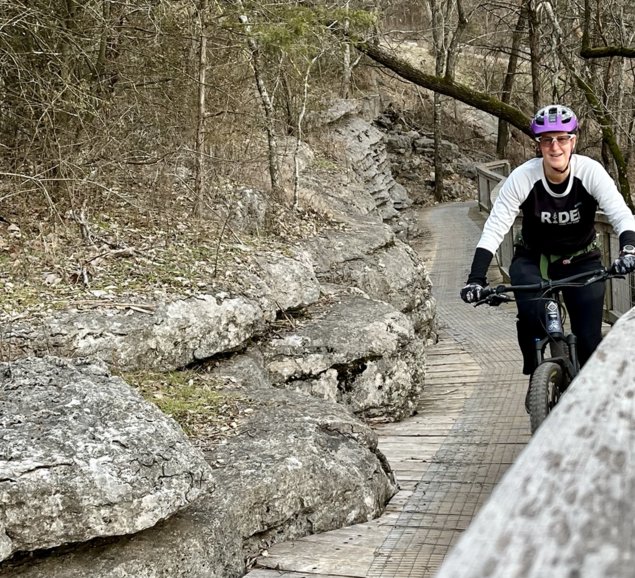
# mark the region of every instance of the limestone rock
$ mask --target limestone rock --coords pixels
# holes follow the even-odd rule
[[[275,319],[277,311],[302,307],[315,301],[319,296],[319,284],[307,256],[288,257],[273,252],[254,257],[255,272],[246,269],[240,276],[244,289],[243,294],[232,296],[223,291],[213,295],[207,294],[160,304],[153,313],[102,309],[98,311],[67,311],[45,320],[40,325],[14,324],[6,332],[6,340],[22,354],[39,355],[50,353],[64,357],[83,357],[99,359],[120,370],[130,371],[139,369],[168,370],[180,368],[223,352],[235,350],[260,333]]]
[[[233,501],[241,504],[240,533],[245,540],[244,549],[253,554],[277,541],[283,533],[286,539],[329,530],[373,519],[382,512],[386,503],[396,490],[392,474],[383,456],[377,448],[377,437],[372,429],[352,415],[341,405],[307,397],[301,394],[271,388],[257,392],[262,408],[242,429],[243,442],[219,446],[209,459],[220,460],[229,466],[216,471],[219,483],[234,484]]]
[[[144,400],[120,379],[109,375],[103,366],[48,357],[0,364],[0,550],[0,559],[5,559],[15,552],[49,548],[67,543],[88,541],[93,538],[134,533],[150,527],[195,501],[205,490],[211,471],[200,453],[192,447],[176,423]]]
[[[13,325],[8,336],[15,346],[30,354],[42,355],[47,352],[66,357],[88,357],[102,360],[112,367],[127,371],[140,369],[171,370],[239,346],[265,327],[267,322],[276,318],[273,304],[265,311],[258,302],[239,296],[232,298],[224,296],[202,295],[193,298],[160,304],[153,314],[103,309],[99,311],[65,312],[45,320],[42,325],[33,326]]]
[[[389,304],[358,296],[342,295],[339,302],[331,305],[324,311],[320,312],[320,304],[310,309],[307,321],[300,321],[297,326],[265,344],[263,351],[273,382],[285,387],[299,390],[324,399],[337,400],[349,406],[353,412],[369,419],[395,420],[411,414],[423,384],[423,366],[425,357],[421,341],[416,339],[414,329],[408,318]]]
[[[328,168],[315,168],[310,172],[301,175],[298,193],[303,207],[309,208],[321,215],[338,222],[349,223],[359,219],[369,220],[378,223],[383,220],[373,198],[359,178],[352,170],[346,171],[337,166]]]
[[[435,334],[436,303],[431,293],[432,288],[430,279],[423,263],[410,246],[397,239],[389,226],[359,222],[343,230],[329,230],[303,244],[311,257],[318,279],[323,283],[331,283],[358,288],[374,299],[385,301],[409,316],[416,331],[426,339],[433,339]]]
[[[379,95],[370,95],[354,99],[337,99],[333,100],[327,109],[313,112],[308,112],[306,116],[307,124],[313,127],[323,127],[333,123],[347,116],[358,116],[370,122],[379,115],[381,103]]]
[[[309,255],[296,251],[293,257],[284,256],[278,253],[270,253],[257,255],[254,260],[258,267],[256,272],[259,278],[266,286],[266,290],[262,290],[262,294],[273,300],[277,311],[293,310],[305,307],[317,301],[320,295],[320,286],[314,271]]]
[[[412,204],[405,189],[394,180],[391,170],[385,143],[383,133],[362,118],[353,116],[345,116],[337,122],[332,124],[333,137],[339,141],[345,152],[345,160],[364,184],[374,200],[378,210],[384,220],[391,219],[397,215],[396,201],[399,209]]]
[[[255,409],[249,420],[242,424],[237,435],[205,454],[209,462],[215,464],[213,474],[214,491],[209,491],[189,507],[154,527],[131,536],[105,542],[96,541],[68,550],[54,550],[43,556],[13,559],[0,565],[0,578],[188,578],[237,578],[245,573],[244,560],[255,556],[275,542],[370,520],[378,515],[396,490],[393,476],[377,446],[376,434],[340,405],[310,398],[295,392],[275,389],[268,384],[260,361],[240,355],[218,368],[217,373],[232,376],[251,399]]]

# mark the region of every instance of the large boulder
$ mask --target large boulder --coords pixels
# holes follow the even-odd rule
[[[219,295],[205,295],[159,304],[153,311],[143,312],[139,308],[128,311],[105,307],[97,311],[66,311],[44,320],[40,325],[15,324],[10,327],[8,337],[15,351],[32,355],[42,355],[48,352],[65,357],[79,356],[102,360],[112,367],[125,371],[144,369],[165,371],[185,366],[195,361],[238,347],[255,334],[262,332],[275,317],[274,305],[264,310],[258,301],[240,296]]]
[[[368,420],[396,420],[412,414],[423,385],[424,353],[422,340],[416,338],[414,329],[408,317],[387,303],[370,299],[362,295],[335,294],[325,299],[327,305],[320,303],[308,309],[306,317],[297,320],[294,329],[279,331],[277,336],[266,343],[263,349],[267,367],[275,384],[307,393],[322,398],[341,402],[350,407],[352,411]]]
[[[0,364],[0,550],[0,559],[4,559],[19,551],[29,551],[102,537],[135,533],[148,528],[194,502],[205,491],[211,471],[200,452],[192,447],[176,423],[144,400],[120,379],[110,375],[103,366],[79,361],[74,362],[48,357]]]
[[[382,218],[373,198],[359,178],[352,170],[346,170],[340,166],[336,165],[328,167],[314,167],[312,171],[302,174],[299,182],[298,193],[302,205],[334,221],[346,223],[362,220],[378,223],[382,222]]]
[[[243,414],[234,435],[215,447],[207,443],[206,458],[214,469],[209,490],[189,507],[151,528],[133,535],[106,541],[94,541],[73,548],[59,549],[28,557],[16,557],[0,565],[0,578],[235,578],[245,573],[245,561],[258,555],[273,543],[369,520],[379,515],[396,488],[392,474],[377,446],[376,435],[369,426],[359,421],[339,404],[312,398],[300,393],[272,388],[261,358],[239,355],[225,362],[214,371],[224,377],[249,405],[250,411]],[[205,445],[205,440],[197,440],[197,444]]]
[[[410,246],[396,238],[391,228],[384,224],[357,222],[343,228],[327,230],[303,243],[303,247],[311,258],[316,275],[321,282],[359,288],[374,299],[385,301],[408,315],[417,333],[425,339],[435,339],[436,303],[432,294],[432,285],[424,264]]]

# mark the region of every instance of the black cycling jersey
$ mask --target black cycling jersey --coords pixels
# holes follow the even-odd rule
[[[600,163],[588,157],[575,154],[570,159],[570,172],[564,192],[556,192],[545,176],[542,157],[531,159],[514,170],[502,185],[477,246],[477,251],[470,275],[471,280],[483,279],[491,259],[518,215],[522,210],[522,221],[521,228],[524,246],[537,254],[558,255],[571,255],[588,247],[595,237],[594,221],[598,208],[605,212],[613,228],[620,237],[620,246],[628,243],[635,244],[635,219],[616,187],[614,182]]]

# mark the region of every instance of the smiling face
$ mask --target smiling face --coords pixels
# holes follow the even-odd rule
[[[553,182],[560,182],[565,179],[568,173],[569,162],[575,146],[576,136],[565,132],[548,132],[540,135],[537,139],[543,159],[543,165],[547,178]]]

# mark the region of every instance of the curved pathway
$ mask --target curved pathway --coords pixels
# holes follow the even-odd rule
[[[419,218],[426,234],[415,248],[428,263],[438,308],[439,342],[427,351],[426,383],[416,416],[402,422],[377,426],[381,449],[394,469],[400,490],[390,502],[384,515],[371,522],[276,545],[257,560],[255,568],[247,575],[251,578],[432,577],[449,549],[490,494],[494,486],[529,440],[529,423],[523,407],[527,380],[520,372],[521,360],[515,341],[514,308],[469,307],[459,300],[458,291],[467,276],[473,250],[480,234],[482,219],[474,203],[453,203],[422,209]]]

